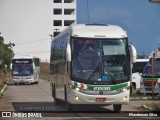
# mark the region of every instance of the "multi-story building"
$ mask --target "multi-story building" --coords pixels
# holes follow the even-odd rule
[[[53,34],[55,36],[65,29],[68,26],[72,24],[75,24],[76,22],[76,0],[53,0],[53,31],[54,29]]]

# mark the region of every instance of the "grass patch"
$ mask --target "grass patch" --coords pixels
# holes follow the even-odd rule
[[[143,108],[148,111],[154,111],[152,112],[156,111],[160,111],[160,102],[149,102],[151,103],[147,103],[143,105]],[[144,106],[145,106],[145,107],[144,108]]]
[[[1,91],[4,85],[2,84],[0,84],[0,91]],[[2,98],[3,94],[0,93],[0,100]]]
[[[44,80],[50,81],[50,75],[41,75],[40,78]]]
[[[145,96],[147,95],[140,93],[140,89],[137,89],[133,91],[132,94],[129,95],[132,97],[141,97],[139,98],[143,97],[147,97]]]

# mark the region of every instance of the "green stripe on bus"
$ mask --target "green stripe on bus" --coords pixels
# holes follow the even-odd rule
[[[87,85],[88,90],[115,90],[126,87],[129,85],[126,83],[121,83],[123,84],[113,85],[97,85],[99,86],[91,85]]]
[[[154,79],[150,78],[143,78],[143,80],[160,80],[160,78],[152,78]]]
[[[78,83],[76,82],[74,82],[74,86],[78,86]]]

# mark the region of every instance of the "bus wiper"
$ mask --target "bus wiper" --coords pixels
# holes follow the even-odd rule
[[[99,63],[99,65],[94,69],[92,73],[88,78],[88,80],[90,80],[94,74],[101,65],[103,65],[103,63]]]
[[[94,69],[92,73],[88,78],[89,81],[97,70],[98,73],[97,69],[103,65],[107,64],[105,63],[99,63],[99,65]],[[111,76],[112,79],[110,80],[115,84],[116,83],[113,73],[112,73],[109,71],[106,72]],[[101,75],[99,76],[102,76],[103,75],[101,71]]]

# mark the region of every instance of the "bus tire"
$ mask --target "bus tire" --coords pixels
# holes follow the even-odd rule
[[[56,98],[56,93],[55,84],[52,84],[52,95],[54,99],[54,103],[55,105],[59,105],[60,104],[60,100]]]
[[[132,85],[130,89],[130,94],[134,94],[133,93],[136,89],[136,84],[134,83],[132,83]]]
[[[66,85],[64,85],[64,94],[65,102],[65,106],[68,111],[73,111],[73,105],[69,103],[68,104],[67,96],[67,92]]]
[[[38,84],[38,81],[36,81],[35,84]]]
[[[116,113],[119,113],[121,111],[122,105],[120,104],[113,104],[113,108]]]

